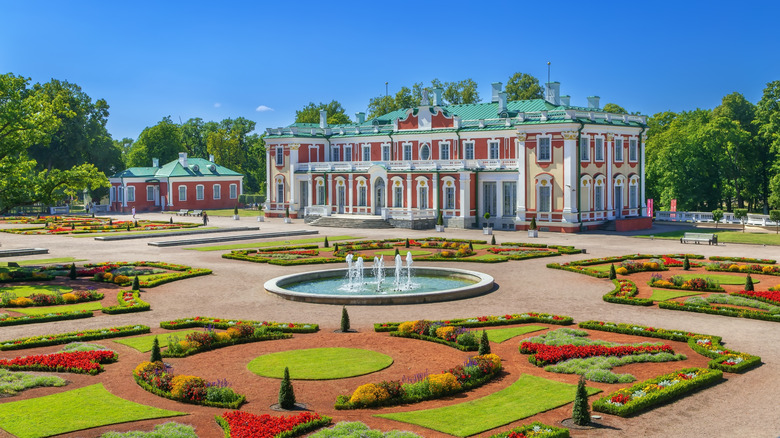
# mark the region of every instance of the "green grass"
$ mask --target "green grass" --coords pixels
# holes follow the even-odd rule
[[[63,257],[59,258],[51,258],[45,259],[25,260],[15,262],[21,266],[40,265],[56,264],[78,262],[87,260],[85,259],[79,259],[71,257]],[[0,266],[7,266],[9,262],[0,262]]]
[[[525,326],[504,328],[487,330],[486,331],[489,341],[499,343],[501,343],[511,338],[528,333],[543,330],[548,327],[530,325],[529,326]]]
[[[650,298],[655,301],[664,301],[676,298],[697,295],[701,295],[702,292],[685,291],[675,290],[657,290],[653,289],[652,294]]]
[[[83,233],[70,235],[69,237],[80,238],[93,238],[105,234],[110,234],[110,236],[136,235],[139,234],[163,234],[183,231],[196,230],[209,230],[218,229],[218,227],[190,227],[186,228],[169,229],[157,230],[140,230],[128,232],[111,232],[107,231],[102,233]]]
[[[37,387],[60,386],[66,386],[66,381],[60,377],[54,376],[40,375],[21,372],[17,372],[0,369],[0,397],[5,396],[11,396],[24,390]]]
[[[375,415],[379,417],[417,425],[459,437],[474,435],[567,404],[574,400],[577,385],[567,384],[529,375],[523,374],[518,380],[508,387],[485,397],[464,403],[434,409]],[[593,388],[587,388],[589,396],[601,391]]]
[[[93,302],[88,302],[66,305],[32,307],[12,309],[16,312],[22,313],[26,315],[44,315],[52,313],[77,311],[86,310],[99,310],[103,308],[100,302],[95,301]]]
[[[433,252],[424,250],[414,250],[403,248],[404,249],[399,248],[399,253],[405,256],[407,252],[411,252],[412,256],[418,256],[429,255]],[[376,255],[380,255],[389,256],[393,257],[395,254],[395,250],[384,250],[375,252]]]
[[[775,233],[755,233],[721,229],[707,228],[693,228],[687,232],[712,233],[717,235],[719,243],[740,243],[755,244],[780,245],[780,235]],[[653,238],[662,239],[679,240],[684,234],[686,230],[672,231],[653,234]],[[645,235],[638,235],[634,237],[642,238],[650,238],[650,234]]]
[[[245,243],[222,245],[195,247],[183,248],[187,250],[208,251],[217,251],[241,249],[249,249],[269,247],[287,246],[320,243],[324,242],[324,237],[318,237],[314,238],[310,238],[296,239],[284,241],[274,241],[249,244]],[[363,238],[355,236],[343,235],[341,236],[328,236],[328,239],[331,246],[335,242],[347,240],[358,240]]]
[[[485,255],[481,255],[467,258],[467,259],[476,260],[493,260],[495,259],[506,260],[506,257],[498,254],[483,254]]]
[[[687,280],[694,278],[708,278],[718,282],[721,285],[744,285],[746,280],[746,275],[734,274],[724,274],[702,273],[696,273],[680,274],[678,273],[674,275]],[[757,279],[752,279],[754,284],[761,282]]]
[[[163,348],[168,346],[168,336],[177,336],[180,340],[184,340],[187,334],[188,334],[202,330],[184,330],[182,331],[171,332],[160,335],[151,335],[114,340],[113,342],[128,346],[142,352],[148,352],[152,349],[154,338],[158,337],[159,346]]]
[[[72,291],[72,288],[63,286],[41,285],[22,285],[18,286],[0,287],[0,293],[9,293],[13,294],[17,297],[27,297],[30,295],[39,293],[52,295],[58,290],[62,293],[67,293]]]
[[[234,211],[233,207],[228,209],[224,209],[204,210],[209,216],[218,217],[234,217]],[[238,208],[238,213],[240,217],[251,217],[264,216],[264,211],[260,210],[250,210]]]
[[[57,394],[25,400],[0,404],[0,428],[20,438],[31,438],[46,437],[105,425],[150,419],[186,415],[185,413],[160,409],[131,402],[110,394],[100,383]]]
[[[290,378],[301,380],[324,380],[345,378],[363,375],[378,371],[388,367],[393,363],[393,359],[389,356],[370,350],[347,348],[313,348],[315,349],[293,350],[263,355],[252,360],[247,366],[250,371],[260,376],[276,378],[283,378],[284,367],[289,367]]]
[[[587,269],[596,271],[601,272],[609,272],[611,265],[612,264],[608,264],[606,265],[590,265],[586,267]],[[619,266],[620,265],[616,265],[616,270]]]

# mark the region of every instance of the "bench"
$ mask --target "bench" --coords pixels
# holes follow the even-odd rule
[[[698,233],[686,232],[683,237],[679,238],[681,243],[685,243],[692,242],[697,244],[701,242],[705,242],[711,245],[716,245],[718,244],[716,235],[711,233]]]
[[[203,212],[202,210],[194,210],[190,213],[188,214],[191,216],[202,216]]]
[[[189,212],[189,210],[187,209],[181,209],[175,214],[178,216],[187,216]]]

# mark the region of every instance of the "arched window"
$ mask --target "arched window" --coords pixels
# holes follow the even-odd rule
[[[425,142],[420,148],[420,159],[423,160],[428,160],[431,158],[430,149],[429,145]]]
[[[323,178],[320,177],[315,180],[316,190],[316,205],[326,205],[326,189],[325,184]]]
[[[404,190],[403,183],[400,178],[393,178],[392,182],[393,196],[393,208],[404,208]]]
[[[536,177],[536,208],[538,212],[551,212],[553,208],[552,196],[553,192],[553,179],[552,175],[546,174],[542,174]]]
[[[600,211],[605,210],[605,178],[602,174],[596,177],[594,184],[594,211]]]
[[[276,203],[285,203],[285,182],[283,176],[277,176],[275,180],[275,187]]]
[[[593,183],[593,178],[589,175],[583,175],[581,178],[580,188],[581,186],[580,197],[580,201],[581,203],[580,207],[581,211],[591,211],[593,208],[592,195],[591,195],[594,184]]]
[[[639,204],[639,196],[638,185],[639,183],[637,175],[631,175],[629,182],[629,208],[638,208]]]
[[[456,208],[455,187],[455,182],[454,178],[450,177],[443,177],[442,180],[442,186],[443,208],[445,209],[452,210]]]

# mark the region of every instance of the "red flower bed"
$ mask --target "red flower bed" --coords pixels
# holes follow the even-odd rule
[[[761,298],[765,301],[769,301],[776,305],[780,305],[780,291],[743,291],[736,292],[731,294],[732,295],[742,296],[750,298]]]
[[[18,370],[67,372],[96,374],[103,370],[102,363],[110,363],[116,361],[117,357],[115,352],[108,350],[98,350],[94,351],[87,351],[69,352],[19,357],[10,360],[6,359],[0,359],[0,367]]]
[[[538,366],[542,366],[555,363],[572,358],[585,358],[597,356],[622,356],[636,354],[650,353],[650,354],[663,352],[674,353],[670,345],[652,346],[622,346],[608,347],[599,345],[581,346],[568,345],[556,346],[550,346],[538,343],[522,342],[520,349],[521,353],[528,354],[532,354],[533,362]]]
[[[265,414],[261,415],[257,415],[240,411],[225,412],[221,417],[227,424],[229,429],[229,436],[232,438],[273,438],[284,432],[290,431],[297,426],[323,419],[319,414],[306,412],[289,416],[280,416],[276,417]]]

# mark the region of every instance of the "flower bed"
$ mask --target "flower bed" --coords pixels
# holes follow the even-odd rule
[[[245,402],[245,396],[236,393],[227,386],[227,382],[223,381],[210,383],[199,377],[184,375],[175,375],[172,369],[161,362],[151,362],[145,361],[138,365],[132,373],[139,386],[152,393],[172,400],[213,407],[236,409]]]
[[[695,278],[685,279],[679,276],[673,276],[665,280],[658,274],[653,274],[650,280],[647,284],[653,287],[661,287],[667,289],[688,290],[695,291],[718,292],[725,292],[725,290],[716,282],[708,278]]]
[[[284,416],[257,415],[239,411],[225,413],[215,417],[216,421],[223,429],[226,438],[289,438],[296,437],[330,424],[331,418],[314,413],[306,412],[294,415]]]
[[[216,318],[200,316],[160,322],[160,327],[168,330],[197,327],[206,327],[210,326],[214,328],[227,329],[233,326],[240,324],[252,325],[256,327],[265,327],[270,329],[288,333],[313,333],[318,331],[318,324],[304,323],[285,323],[269,321],[261,321],[234,319]]]
[[[614,392],[593,402],[592,407],[594,411],[626,417],[645,411],[657,405],[675,400],[704,386],[719,382],[722,378],[722,371],[703,368],[687,368],[653,378]]]
[[[0,326],[6,326],[26,324],[46,322],[77,319],[86,318],[94,316],[92,311],[88,310],[80,310],[82,311],[61,312],[38,315],[28,315],[16,317],[7,316],[4,318],[0,317]]]
[[[670,254],[660,255],[637,254],[633,255],[606,257],[580,260],[562,264],[554,263],[548,264],[547,267],[551,269],[560,269],[587,275],[599,278],[605,278],[609,277],[609,272],[587,268],[587,266],[604,264],[609,263],[622,262],[628,260],[657,259],[663,260],[667,258],[675,259],[688,257],[689,259],[704,259],[704,256],[693,254]],[[649,267],[645,269],[644,264],[641,268],[637,267],[640,271],[651,270],[666,270],[669,268],[664,268],[659,264],[658,268]],[[626,273],[630,273],[628,267],[622,266],[626,269]]]
[[[746,263],[771,264],[775,264],[777,260],[769,259],[760,259],[745,257],[731,257],[715,256],[711,256],[708,260],[715,261],[736,261]]]
[[[212,274],[211,270],[207,269],[193,268],[189,266],[159,262],[154,262],[141,261],[137,262],[109,262],[97,264],[88,264],[83,266],[86,268],[93,268],[98,270],[99,272],[93,276],[93,280],[104,282],[112,282],[126,287],[131,285],[133,281],[133,277],[126,275],[122,275],[115,278],[112,274],[106,271],[128,266],[139,267],[151,267],[169,270],[178,272],[170,273],[156,274],[153,278],[139,281],[140,287],[149,288],[179,280],[199,276]],[[125,277],[123,279],[117,280],[118,277]]]
[[[127,290],[118,292],[118,306],[104,307],[101,312],[108,314],[114,314],[131,313],[151,310],[150,304],[142,300],[141,300],[139,291]]]
[[[715,262],[708,264],[705,268],[707,271],[734,272],[780,276],[780,266],[774,265],[748,264],[725,263],[719,262]]]
[[[16,339],[4,341],[0,341],[0,350],[12,350],[46,346],[63,344],[71,342],[103,339],[149,333],[151,329],[147,326],[141,325],[134,325],[99,329],[85,330],[52,335],[43,335]]]
[[[567,345],[547,345],[539,343],[522,342],[520,346],[520,352],[524,354],[530,354],[529,358],[529,362],[537,366],[543,366],[574,358],[584,358],[598,356],[604,357],[609,356],[619,357],[628,355],[643,354],[668,353],[674,353],[673,349],[668,345],[652,346],[617,346],[609,347],[601,345],[587,345],[583,346]]]
[[[509,431],[492,435],[488,438],[569,438],[570,434],[568,429],[555,427],[539,422],[535,422],[514,428]]]
[[[335,405],[335,409],[355,409],[415,403],[466,391],[483,385],[498,375],[501,370],[501,360],[495,353],[479,356],[474,356],[461,365],[456,366],[439,374],[428,375],[427,373],[421,373],[409,379],[404,378],[405,382],[398,380],[364,384],[357,388],[352,395],[342,395],[338,397]]]
[[[698,301],[692,303],[686,302],[659,302],[658,306],[662,309],[684,311],[734,317],[780,322],[780,315],[751,309],[738,308],[725,306],[717,306],[711,305],[704,300]]]
[[[753,299],[771,304],[780,306],[780,291],[742,291],[730,293],[730,295],[740,296]]]
[[[720,343],[721,338],[713,335],[700,334],[679,330],[672,330],[645,326],[634,324],[619,323],[589,320],[578,324],[581,328],[648,337],[687,342],[690,347],[698,353],[714,359],[708,363],[708,367],[729,372],[740,372],[761,363],[760,357],[725,349]],[[726,364],[731,358],[742,355],[743,360],[733,364]],[[706,338],[709,342],[699,341]]]
[[[0,272],[0,283],[2,283],[36,281],[44,281],[51,280],[55,277],[46,273],[33,271],[32,269],[26,268],[0,268],[6,272]]]
[[[604,301],[613,303],[634,305],[649,306],[655,302],[652,299],[636,298],[638,292],[636,284],[633,281],[625,279],[616,279],[612,281],[615,285],[615,289],[603,296]]]
[[[230,328],[225,332],[216,332],[212,330],[187,334],[184,340],[177,342],[169,342],[168,347],[162,354],[163,357],[184,357],[193,355],[198,353],[240,344],[280,339],[287,339],[292,337],[292,334],[283,333],[263,326],[256,328],[252,325],[248,324],[238,324]]]
[[[26,297],[19,297],[11,299],[4,297],[0,298],[0,307],[5,307],[10,308],[15,307],[48,306],[96,301],[103,299],[104,295],[93,290],[84,290],[82,291],[73,291],[61,294],[59,293],[39,293],[31,294]]]
[[[165,221],[136,220],[132,221],[116,221],[110,218],[76,217],[42,216],[31,221],[18,220],[10,223],[44,224],[45,227],[0,229],[1,232],[29,235],[52,234],[79,234],[102,233],[134,231],[146,231],[166,229],[175,229],[192,228],[200,225],[196,223],[172,223]]]
[[[562,325],[571,325],[573,321],[572,317],[542,313],[532,312],[518,314],[506,314],[502,316],[483,316],[468,318],[457,318],[445,320],[431,321],[431,323],[442,323],[446,325],[475,328],[473,327],[485,327],[529,323],[535,322]],[[402,322],[387,322],[385,323],[374,323],[374,330],[377,332],[392,332],[397,331]]]
[[[18,357],[10,360],[6,359],[0,359],[0,367],[12,370],[21,371],[38,371],[79,373],[96,375],[104,369],[101,364],[112,363],[118,361],[118,356],[114,351],[108,350],[93,350],[89,351],[61,352],[52,354]]]

